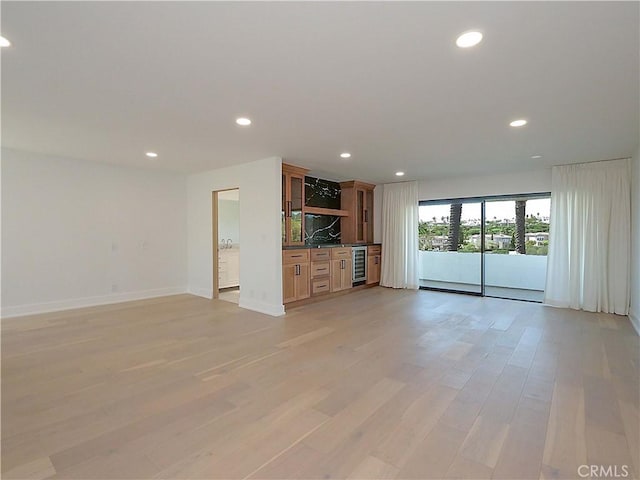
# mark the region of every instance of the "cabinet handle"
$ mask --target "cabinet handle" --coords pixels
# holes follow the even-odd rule
[[[317,271],[323,271],[328,269],[325,267],[323,268],[317,268]]]
[[[375,264],[378,264],[379,262],[379,257],[377,256],[373,257],[375,258]]]
[[[301,254],[297,254],[299,255],[291,255],[291,258],[300,258],[304,255]]]
[[[366,208],[364,211],[364,222],[367,223],[368,221],[368,211]]]
[[[327,284],[323,284],[321,285],[317,285],[317,288],[322,288],[327,286]]]

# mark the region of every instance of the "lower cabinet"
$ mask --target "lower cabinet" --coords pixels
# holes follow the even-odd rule
[[[367,257],[367,277],[366,284],[370,284],[379,283],[380,279],[381,267],[381,247],[378,245],[368,246]]]
[[[309,249],[297,249],[295,250],[287,250],[283,251],[283,265],[282,270],[283,284],[283,303],[287,303],[308,298],[310,295],[310,272]]]
[[[285,304],[315,296],[327,295],[331,292],[339,292],[352,288],[353,264],[351,247],[326,247],[328,248],[294,249],[288,249],[282,251],[283,303]],[[369,245],[367,251],[367,277],[366,284],[379,284],[381,268],[381,245]]]
[[[330,270],[331,266],[330,261],[330,249],[326,248],[320,249],[313,249],[310,251],[311,263],[311,296],[329,293],[330,291]]]
[[[218,263],[218,269],[219,273],[218,282],[218,288],[225,288],[239,286],[239,249],[234,248],[232,249],[223,249],[219,250]]]
[[[331,291],[334,292],[352,288],[352,263],[351,248],[331,248]]]

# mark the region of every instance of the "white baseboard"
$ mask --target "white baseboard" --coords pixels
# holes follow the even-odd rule
[[[280,304],[278,305],[270,304],[254,300],[247,300],[242,298],[242,295],[239,301],[239,307],[254,311],[276,317],[281,316],[285,314],[284,305]]]
[[[186,287],[169,287],[163,288],[124,293],[110,294],[106,295],[63,300],[50,302],[4,307],[1,310],[0,317],[4,318],[8,318],[67,310],[79,308],[111,304],[144,299],[187,293],[188,291]]]
[[[629,314],[629,318],[633,327],[638,335],[640,336],[640,319],[634,312],[630,312]]]
[[[243,297],[241,292],[238,307],[273,316],[281,316],[285,314],[284,306],[282,304],[276,305],[271,304],[255,300],[248,300]],[[189,287],[188,293],[201,297],[209,299],[213,298],[212,292],[209,288]]]

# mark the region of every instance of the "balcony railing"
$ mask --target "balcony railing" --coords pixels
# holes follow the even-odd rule
[[[485,290],[488,295],[502,296],[521,299],[541,301],[545,284],[547,257],[542,255],[522,255],[492,254],[485,254]],[[419,251],[419,272],[421,285],[470,291],[475,291],[474,287],[478,288],[481,283],[480,253]]]

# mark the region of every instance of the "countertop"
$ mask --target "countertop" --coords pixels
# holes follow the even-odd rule
[[[315,245],[293,246],[283,246],[282,248],[283,250],[306,249],[332,248],[339,247],[365,246],[378,245],[382,245],[379,243],[353,243],[349,244],[329,244]]]

